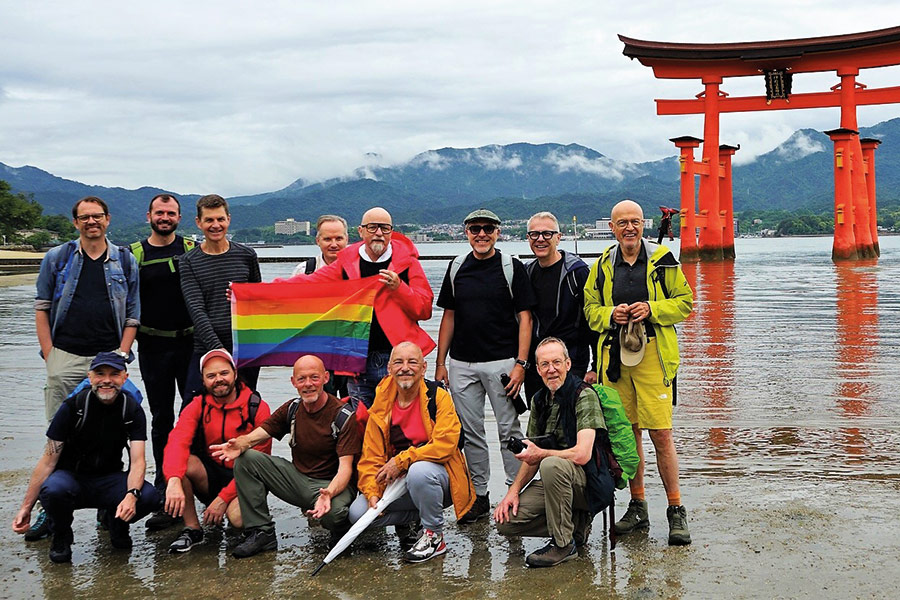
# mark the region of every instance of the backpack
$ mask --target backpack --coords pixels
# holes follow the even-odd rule
[[[608,439],[609,468],[614,480],[617,489],[624,489],[628,481],[634,478],[640,461],[636,446],[636,442],[632,426],[625,413],[622,403],[616,390],[611,387],[593,383],[592,387],[599,397],[604,418],[607,427]]]
[[[337,441],[339,435],[346,425],[352,416],[355,416],[357,407],[359,403],[358,399],[351,397],[342,406],[333,419],[331,426],[331,431],[332,439]],[[294,447],[296,443],[295,438],[296,414],[302,401],[299,397],[293,399],[288,408],[288,420],[290,424],[290,433],[289,446]]]
[[[89,404],[86,399],[91,392],[89,389],[86,393],[74,393],[68,397],[72,398],[75,410],[76,420],[74,428],[74,432],[80,432],[87,417]],[[122,409],[122,417],[124,425],[129,425],[133,422],[133,418],[128,420],[127,410],[129,405],[128,399],[134,400],[134,397],[123,389],[122,393],[124,394],[125,398]]]
[[[436,397],[438,388],[446,389],[442,382],[429,380],[425,380],[427,392],[426,393],[428,402],[427,405],[429,416],[433,424],[436,422]],[[461,451],[465,445],[465,433],[462,427],[460,427],[460,433],[457,446]]]
[[[206,392],[201,397],[201,404],[200,417],[198,421],[197,430],[191,446],[191,453],[199,456],[203,456],[202,452],[208,452],[203,424],[204,416],[207,411]],[[249,424],[254,424],[262,398],[256,391],[253,391],[248,401],[248,412],[247,417],[242,417],[242,422],[237,429],[242,430]],[[224,425],[224,416],[223,418],[223,427]]]
[[[139,268],[148,265],[168,263],[171,272],[175,273],[174,257],[169,257],[156,259],[145,261],[144,249],[141,240],[130,244],[130,249],[136,260]],[[185,254],[195,247],[195,242],[186,238],[182,238]]]
[[[512,290],[512,285],[514,273],[513,256],[500,252],[501,262],[503,272],[511,297],[515,297]],[[455,291],[455,278],[463,263],[469,254],[464,254],[455,257],[451,263],[449,271],[449,276],[451,287],[454,297],[456,296]]]
[[[143,400],[143,396],[141,392],[134,382],[130,379],[126,379],[121,391],[134,400],[136,404],[141,405]],[[67,397],[67,399],[75,396],[84,389],[92,387],[91,386],[89,377],[85,377]]]
[[[77,242],[74,240],[65,243],[66,248],[60,255],[55,266],[55,280],[54,301],[59,300],[62,296],[63,289],[68,277],[75,252]],[[122,265],[122,269],[126,280],[130,278],[131,266],[128,250],[118,245],[119,259]]]

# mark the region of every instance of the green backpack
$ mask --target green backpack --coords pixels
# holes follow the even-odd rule
[[[614,388],[593,383],[592,388],[598,394],[607,428],[612,454],[618,467],[611,462],[610,469],[614,477],[616,489],[624,489],[629,481],[635,477],[639,464],[639,457],[636,447],[636,442],[632,426],[626,415],[618,393]]]

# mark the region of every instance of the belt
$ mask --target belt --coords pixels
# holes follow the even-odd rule
[[[140,325],[137,332],[152,336],[171,338],[177,338],[192,335],[194,328],[192,327],[194,326],[179,330],[163,330]]]

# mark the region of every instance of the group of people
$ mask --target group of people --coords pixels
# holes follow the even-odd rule
[[[290,380],[298,395],[272,412],[256,390],[260,368],[239,368],[232,354],[230,284],[262,281],[254,249],[227,239],[231,216],[224,198],[212,194],[198,199],[196,223],[205,238],[199,245],[176,234],[182,210],[176,197],[162,193],[151,200],[147,214],[151,235],[126,250],[107,240],[109,207],[98,197],[83,197],[71,211],[80,238],[50,250],[42,261],[35,303],[37,335],[46,365],[47,447],[34,471],[12,528],[30,541],[51,535],[50,558],[55,562],[71,562],[73,510],[93,507],[114,548],[131,548],[129,525],[153,512],[146,527],[159,530],[184,522],[169,551],[185,552],[204,540],[203,526],[229,524],[244,532],[232,555],[241,559],[278,547],[267,498],[270,493],[297,507],[330,531],[332,546],[371,508],[380,507],[375,525],[395,527],[406,561],[421,562],[444,553],[444,509],[452,506],[461,527],[492,515],[503,535],[550,537],[546,545],[526,558],[529,567],[553,566],[574,557],[589,535],[594,516],[613,501],[613,482],[599,442],[606,427],[595,383],[617,390],[634,432],[641,461],[625,515],[613,525],[619,536],[650,526],[644,490],[642,431],[648,430],[668,500],[669,544],[690,544],[686,512],[681,503],[672,418],[679,351],[674,326],[691,313],[693,296],[675,257],[666,248],[643,239],[641,206],[626,199],[614,207],[610,224],[617,240],[591,268],[577,256],[559,249],[560,227],[554,214],[540,211],[528,221],[527,238],[536,258],[527,265],[497,249],[502,219],[486,208],[471,212],[463,222],[472,251],[450,261],[436,302],[443,310],[437,343],[420,326],[431,317],[434,297],[414,244],[394,228],[391,214],[378,206],[365,212],[358,228],[360,241],[349,246],[346,220],[326,214],[315,225],[320,255],[299,264],[287,282],[321,282],[378,277],[365,369],[355,374],[330,373],[318,355],[297,356]],[[143,410],[125,384],[135,339],[151,417],[151,442],[156,469],[154,483],[145,482],[146,421]],[[489,498],[490,454],[485,425],[486,397],[496,420],[507,493],[493,509]],[[289,437],[291,460],[271,456],[271,438]],[[385,507],[380,501],[389,485],[403,479],[406,492]],[[639,350],[624,356],[625,331],[639,337]],[[426,379],[426,358],[436,347],[434,381]],[[43,510],[33,524],[30,514],[39,499]],[[524,435],[518,415],[531,410]],[[176,424],[176,387],[182,400]],[[122,456],[127,447],[130,466],[125,472]],[[206,507],[198,516],[195,497]]]

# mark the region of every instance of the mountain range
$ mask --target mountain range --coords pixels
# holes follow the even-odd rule
[[[607,214],[614,203],[629,196],[649,208],[660,204],[679,205],[678,160],[675,156],[652,162],[631,163],[610,158],[588,147],[577,145],[515,143],[462,149],[445,148],[421,153],[405,163],[392,166],[367,165],[356,170],[351,176],[312,183],[299,179],[283,189],[255,195],[229,198],[233,216],[233,229],[270,226],[285,217],[313,221],[322,213],[342,214],[354,223],[367,208],[378,205],[389,209],[397,223],[426,223],[459,222],[472,208],[489,207],[505,219],[525,218],[540,210],[551,210],[564,221],[575,215],[583,223]],[[734,210],[827,210],[833,202],[832,142],[823,132],[801,128],[775,149],[733,169]],[[96,194],[108,202],[117,224],[131,225],[143,222],[148,200],[163,189],[148,187],[132,190],[94,186],[60,178],[32,166],[16,168],[0,163],[0,178],[9,182],[14,191],[29,194],[43,206],[45,214],[68,214],[77,198]],[[883,141],[876,154],[876,173],[879,201],[900,199],[900,117],[860,130],[861,136],[877,138]],[[171,191],[189,206],[200,196]]]

